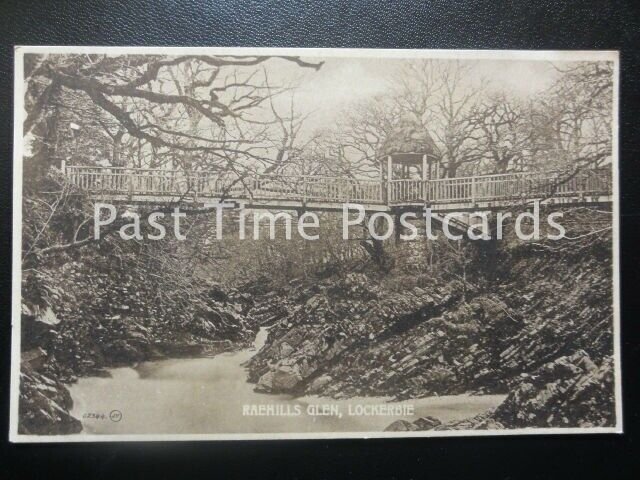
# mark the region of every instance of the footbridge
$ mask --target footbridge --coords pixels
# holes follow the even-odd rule
[[[63,166],[62,170],[68,182],[97,201],[115,203],[164,205],[174,203],[208,204],[221,201],[232,202],[247,208],[331,211],[342,209],[345,202],[362,204],[369,211],[389,211],[421,209],[428,205],[435,212],[484,210],[497,209],[538,200],[545,204],[580,205],[609,203],[612,199],[612,176],[610,167],[569,172],[525,172],[423,180],[417,179],[397,179],[389,180],[303,175],[258,174],[244,175],[232,175],[216,172],[116,167],[80,166]]]

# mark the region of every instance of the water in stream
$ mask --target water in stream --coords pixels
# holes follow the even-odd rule
[[[410,421],[429,414],[444,422],[471,417],[499,404],[505,396],[499,395],[471,396],[465,395],[434,397],[392,403],[413,405],[415,414],[394,416],[385,415],[367,416],[349,415],[349,411],[368,405],[387,404],[384,398],[355,398],[344,400],[314,397],[293,398],[287,395],[262,394],[254,392],[254,385],[247,383],[247,373],[242,365],[266,342],[267,330],[262,328],[256,339],[254,348],[202,358],[174,359],[146,362],[134,368],[117,368],[110,370],[111,378],[93,377],[82,378],[69,387],[74,403],[72,414],[83,421],[84,434],[186,434],[350,432],[379,432],[399,417]],[[247,414],[261,405],[271,405],[280,415],[259,416]]]

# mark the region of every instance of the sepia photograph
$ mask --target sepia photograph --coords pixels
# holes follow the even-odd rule
[[[24,47],[15,48],[12,347],[10,440],[17,442],[415,437],[622,432],[618,228],[618,52],[606,51],[526,51],[102,47]]]

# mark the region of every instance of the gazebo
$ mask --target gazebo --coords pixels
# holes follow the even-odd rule
[[[382,147],[382,156],[380,160],[380,175],[383,179],[384,165],[386,161],[386,177],[388,181],[402,179],[417,179],[425,181],[430,179],[439,178],[440,172],[440,157],[438,149],[429,133],[424,129],[417,126],[415,121],[408,118],[403,118],[391,133]],[[393,175],[395,170],[397,174]]]

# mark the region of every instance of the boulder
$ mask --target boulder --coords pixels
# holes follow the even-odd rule
[[[426,416],[420,418],[413,422],[417,430],[425,431],[430,430],[440,425],[441,425],[441,421],[434,417],[430,416]]]
[[[144,360],[143,352],[123,339],[117,339],[103,346],[103,350],[105,357],[108,357],[114,365],[125,365]]]
[[[273,389],[276,391],[287,391],[293,389],[302,379],[298,369],[296,366],[280,366],[274,371],[273,382]]]
[[[294,352],[294,348],[288,343],[283,341],[280,345],[280,357],[282,358],[287,357],[292,353]]]
[[[332,377],[328,375],[322,375],[314,379],[309,388],[310,391],[315,392],[320,390],[327,385],[332,382]]]
[[[302,379],[297,366],[289,366],[281,365],[272,370],[269,371],[260,377],[255,389],[258,392],[272,393],[289,391],[295,388]]]
[[[21,357],[21,365],[28,365],[32,370],[36,371],[41,370],[47,358],[47,352],[39,347],[37,348],[28,350],[22,352]]]
[[[397,420],[386,427],[384,431],[391,432],[398,432],[415,431],[420,429],[416,425],[408,421],[404,420]]]
[[[36,320],[43,323],[47,325],[56,325],[61,322],[57,317],[55,313],[51,308],[52,307],[47,306],[47,307],[38,311],[36,315]]]
[[[258,392],[270,393],[273,389],[273,385],[274,371],[269,371],[261,376],[256,384],[255,391]]]

